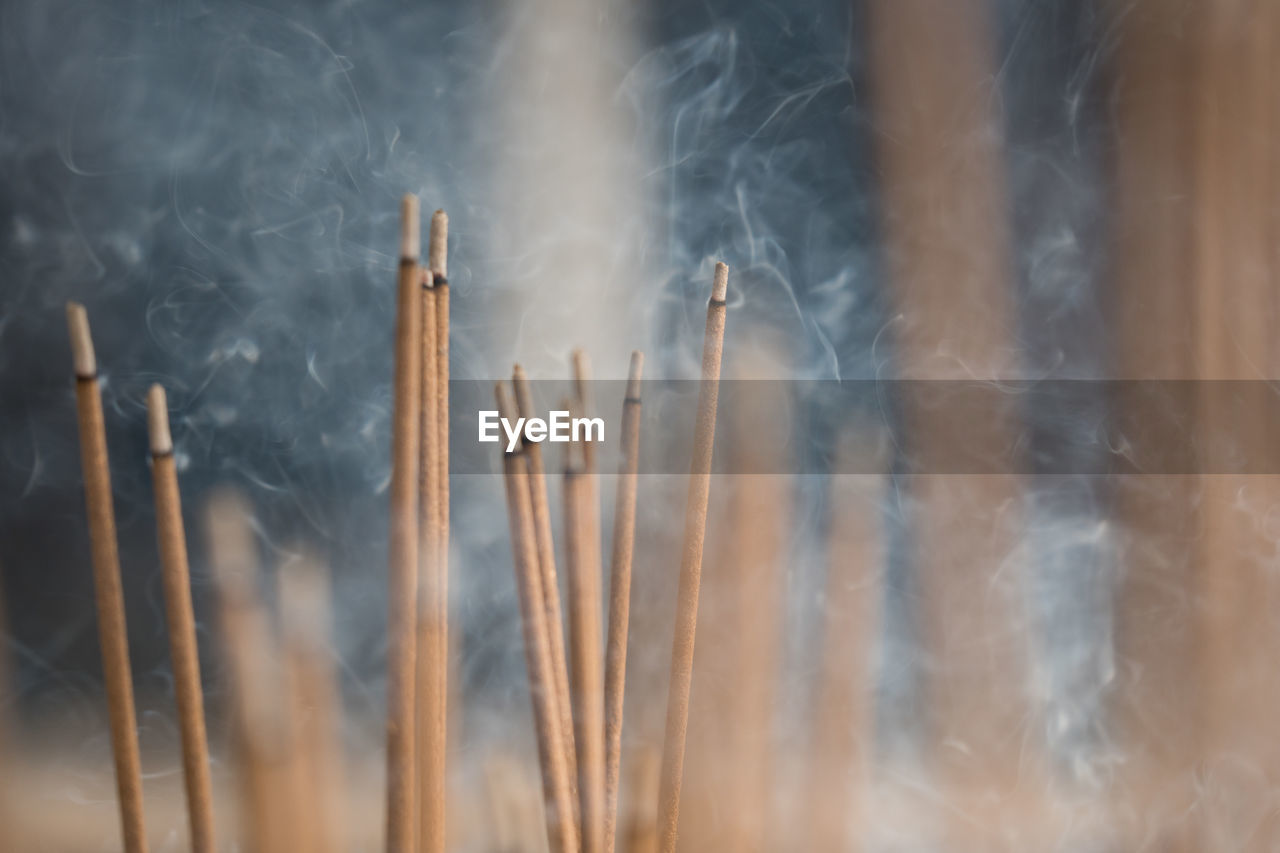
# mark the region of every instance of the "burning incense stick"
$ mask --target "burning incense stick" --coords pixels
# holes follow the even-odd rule
[[[697,619],[698,600],[709,495],[719,381],[725,324],[728,268],[724,263],[717,263],[711,297],[708,305],[697,412],[695,424],[676,615],[658,807],[659,850],[663,853],[673,853],[676,841]]]
[[[436,804],[439,819],[429,843],[423,849],[440,853],[446,844],[444,813],[447,795],[446,781],[448,744],[447,713],[449,702],[449,614],[450,484],[449,467],[450,289],[447,275],[448,217],[445,211],[437,209],[431,218],[428,251],[428,265],[432,275],[436,299],[436,327],[435,346],[437,442],[436,461],[438,468],[436,487],[436,546],[438,554],[435,566],[436,649],[438,680],[436,720],[430,754],[434,761],[431,780],[434,787],[428,794]]]
[[[104,424],[95,355],[85,308],[78,303],[67,303],[67,313],[74,370],[83,473],[98,621],[125,853],[143,853],[147,848],[143,809],[140,760],[135,723],[135,711],[128,650],[124,604]]]
[[[582,845],[582,853],[602,853],[604,846],[604,734],[600,610],[600,580],[598,522],[590,502],[593,494],[580,452],[590,442],[576,442],[568,446],[563,489],[566,567],[568,573],[573,700]]]
[[[282,631],[290,686],[291,715],[296,724],[294,739],[294,782],[302,820],[309,827],[310,847],[296,847],[322,853],[338,853],[345,848],[344,797],[342,793],[343,764],[339,737],[342,723],[341,705],[329,652],[330,598],[328,579],[322,567],[305,553],[283,564],[278,576]]]
[[[148,417],[158,544],[161,561],[170,649],[181,738],[183,768],[190,828],[192,853],[211,853],[215,849],[211,782],[204,710],[193,609],[191,599],[188,556],[165,392],[161,385],[152,385],[148,397]]]
[[[418,559],[417,500],[419,453],[421,275],[418,259],[420,248],[418,199],[407,194],[402,201],[402,231],[396,326],[392,463],[390,493],[390,510],[387,714],[387,810],[386,849],[389,853],[414,853],[414,789],[414,693]]]
[[[442,500],[440,455],[441,451],[438,384],[437,310],[438,304],[431,270],[423,270],[421,329],[421,394],[419,490],[419,573],[416,682],[418,776],[418,849],[424,853],[442,853],[445,842],[445,788],[447,663],[445,658],[447,610],[441,561],[444,555],[440,545]]]
[[[276,646],[258,587],[259,562],[250,524],[250,509],[241,497],[226,490],[211,497],[206,510],[206,536],[209,547],[211,569],[217,593],[220,634],[229,675],[238,770],[241,817],[251,853],[286,853],[294,849],[292,835],[296,819],[288,796],[290,776],[289,733],[282,703],[280,670]]]
[[[523,450],[504,455],[504,472],[510,529],[520,605],[529,682],[532,696],[539,754],[546,804],[548,838],[552,853],[576,853],[578,846],[569,778],[571,774],[562,741],[562,717],[558,709],[544,607],[530,494],[528,460]]]
[[[523,446],[528,459],[529,482],[544,610],[552,658],[554,682],[561,718],[561,729],[565,734],[563,745],[567,766],[576,767],[577,763],[574,739],[566,657],[563,636],[563,622],[544,467],[539,443],[526,441]],[[517,363],[514,367],[512,380],[516,398],[517,416],[526,418],[536,416],[530,385],[523,368]],[[570,783],[576,790],[576,778]]]
[[[447,589],[449,552],[450,504],[449,454],[450,310],[450,288],[447,276],[448,215],[442,210],[438,210],[432,215],[428,248],[429,256],[429,268],[432,273],[436,295],[437,407],[439,451],[437,461],[440,469],[439,478],[438,545],[441,554],[438,569],[442,585],[442,606],[447,611]],[[445,644],[441,649],[441,654],[447,661],[447,612],[443,616]]]
[[[605,768],[604,843],[606,853],[613,853],[615,843],[620,773],[621,741],[630,601],[632,555],[634,545],[641,406],[641,380],[643,368],[643,353],[632,352],[621,423],[621,440],[622,456],[615,498],[605,676]]]

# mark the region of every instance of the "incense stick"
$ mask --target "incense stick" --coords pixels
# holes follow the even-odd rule
[[[258,587],[259,562],[250,524],[250,509],[237,494],[225,490],[212,496],[206,510],[206,530],[212,575],[217,593],[220,633],[229,676],[238,771],[241,820],[247,829],[248,849],[256,853],[287,853],[293,849],[291,835],[296,817],[285,794],[289,793],[290,765],[288,722],[283,713],[278,653]]]
[[[563,621],[555,558],[544,465],[539,444],[535,442],[524,442],[523,446],[527,457],[538,562],[541,579],[541,587],[552,660],[554,682],[561,719],[561,729],[565,734],[563,745],[567,767],[577,767],[576,748],[574,741],[566,655],[563,636]],[[523,368],[518,364],[514,366],[512,381],[515,390],[517,415],[526,418],[535,416],[531,388]],[[576,790],[576,776],[570,783]]]
[[[828,479],[831,501],[822,630],[809,747],[805,827],[809,850],[841,850],[847,848],[851,827],[865,820],[871,749],[875,734],[873,661],[882,613],[878,603],[884,594],[882,571],[885,555],[881,510],[886,477],[881,474],[834,475]],[[852,433],[843,436],[837,452],[836,470],[852,468],[855,460],[867,455],[867,439]],[[887,441],[872,439],[875,456],[887,471]],[[878,435],[874,427],[863,426],[862,432]]]
[[[569,784],[570,772],[562,742],[561,716],[558,709],[543,601],[530,494],[528,459],[523,451],[504,454],[504,478],[528,673],[534,711],[539,756],[546,804],[548,840],[553,853],[575,853],[578,849],[571,790]]]
[[[437,298],[431,270],[424,270],[421,303],[421,393],[419,491],[419,575],[416,682],[418,775],[418,842],[421,853],[442,853],[445,843],[445,721],[447,673],[444,649],[446,641],[444,620],[447,612],[442,574],[441,523],[442,497],[440,456],[441,452],[438,385]]]
[[[418,559],[417,500],[419,452],[421,275],[418,258],[420,248],[418,199],[407,194],[402,201],[402,231],[395,340],[395,361],[390,508],[387,712],[387,782],[386,853],[414,853],[414,788],[414,693]]]
[[[621,742],[630,602],[632,557],[634,544],[641,409],[641,380],[643,368],[643,353],[636,351],[632,353],[621,421],[621,444],[622,454],[615,498],[612,544],[605,678],[605,761],[604,846],[606,853],[613,853],[615,844],[620,774]]]
[[[191,596],[188,557],[165,391],[160,385],[152,385],[148,395],[148,417],[158,545],[160,555],[171,659],[180,729],[184,779],[189,819],[192,853],[211,853],[215,849],[211,779],[195,625]]]
[[[140,760],[135,721],[135,709],[129,659],[126,624],[105,431],[95,355],[85,308],[77,303],[67,303],[67,313],[74,370],[84,484],[99,632],[124,847],[125,853],[144,853],[147,848],[143,808]]]
[[[434,752],[436,762],[434,776],[439,792],[436,798],[440,812],[438,836],[430,850],[443,851],[445,843],[444,809],[447,795],[446,782],[448,742],[447,713],[450,699],[449,680],[449,612],[450,504],[451,491],[449,438],[450,432],[450,289],[447,273],[448,245],[448,215],[438,208],[431,218],[428,251],[428,264],[433,276],[436,301],[437,442],[438,494],[436,547],[439,555],[435,566],[438,634],[437,647],[439,682],[436,733],[439,743]]]
[[[12,638],[5,592],[3,564],[0,564],[0,849],[11,850],[25,849],[17,825],[18,812],[13,801],[13,755],[12,751],[13,737],[9,710],[14,699],[13,665],[10,655]]]
[[[296,848],[322,853],[336,853],[345,849],[343,812],[346,798],[342,794],[343,764],[339,736],[342,725],[341,705],[329,652],[330,600],[329,581],[323,568],[310,555],[303,553],[282,564],[278,577],[280,610],[285,656],[289,675],[291,715],[296,724],[293,734],[295,786],[300,818],[299,829],[308,829],[309,847],[297,842]]]
[[[676,841],[697,619],[698,600],[709,495],[719,381],[725,323],[728,267],[718,262],[707,312],[700,386],[695,424],[675,625],[658,806],[659,851],[673,853]]]
[[[443,671],[447,672],[448,624],[447,619],[450,512],[449,443],[450,324],[450,289],[447,273],[448,216],[443,210],[436,210],[431,219],[429,245],[429,267],[433,275],[436,296],[437,350],[437,383],[436,387],[439,449],[437,462],[440,468],[439,480],[438,543],[441,555],[438,565],[442,595],[444,642],[440,652],[446,660]]]
[[[590,442],[571,443],[566,454],[563,490],[566,568],[568,574],[570,647],[572,666],[573,712],[578,763],[577,767],[582,847],[583,853],[601,853],[604,849],[604,717],[601,647],[598,519],[593,520],[592,493],[581,450]]]

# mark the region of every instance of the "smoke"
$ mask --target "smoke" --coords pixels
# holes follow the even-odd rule
[[[166,715],[168,689],[145,452],[144,389],[157,380],[168,387],[194,556],[198,616],[209,606],[196,511],[212,485],[232,483],[252,499],[269,564],[305,540],[336,572],[337,640],[351,702],[370,712],[378,705],[384,640],[387,484],[397,199],[407,190],[450,212],[454,377],[492,380],[521,359],[536,379],[563,376],[571,346],[587,346],[600,377],[621,377],[630,348],[647,349],[652,378],[695,378],[712,264],[731,264],[727,366],[773,329],[788,376],[813,380],[890,379],[896,370],[892,296],[882,256],[875,121],[868,95],[865,9],[847,2],[594,4],[178,3],[155,9],[128,2],[30,2],[0,9],[0,301],[0,551],[28,701],[84,708],[97,665],[62,302],[74,298],[88,305],[101,365],[134,660],[145,710]],[[1102,38],[1088,3],[1002,0],[995,61],[1025,370],[1030,378],[1099,378],[1107,360],[1097,294],[1103,124],[1095,97]],[[1110,759],[1100,719],[1115,665],[1110,655],[1111,532],[1096,479],[1044,477],[1026,500],[1023,539],[1037,640],[1034,669],[1046,738],[1072,778],[1097,782]],[[455,482],[455,614],[465,628],[459,665],[465,688],[496,713],[471,725],[506,737],[505,708],[528,712],[499,485],[482,476]],[[880,509],[889,549],[878,695],[889,738],[912,739],[921,723],[910,497],[890,488]],[[788,559],[788,656],[811,660],[823,603],[829,482],[808,476],[797,484]],[[638,684],[656,678],[666,658],[674,547],[665,514],[681,500],[683,479],[653,477],[641,508],[653,539],[651,574],[637,579],[637,609],[653,612],[652,643],[633,658]],[[841,421],[870,414],[898,424],[895,399],[841,407],[798,386],[792,449],[805,472],[832,456]],[[1037,402],[1026,409],[1029,446],[1105,453],[1085,426],[1107,415],[1099,398],[1076,399],[1069,413]]]

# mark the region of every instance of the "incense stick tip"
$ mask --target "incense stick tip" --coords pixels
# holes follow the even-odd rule
[[[420,224],[420,203],[418,197],[410,192],[402,197],[401,212],[401,260],[415,260],[419,258],[421,249]]]
[[[166,394],[162,386],[154,383],[149,390],[147,399],[148,419],[148,428],[152,455],[165,455],[172,452],[173,448],[169,420]]]
[[[632,352],[630,362],[626,392],[626,396],[631,399],[639,399],[640,395],[640,385],[643,373],[644,355],[642,351],[637,350]]]
[[[502,381],[497,381],[494,389],[495,397],[499,418],[509,418],[511,411],[511,406],[509,397],[505,385]]]
[[[727,295],[728,277],[729,267],[723,262],[717,262],[715,269],[712,293],[712,300],[719,302],[725,301]]]
[[[88,379],[96,376],[97,371],[95,354],[86,310],[82,304],[68,301],[66,309],[74,371],[78,377]]]
[[[432,216],[430,225],[429,248],[429,266],[438,277],[445,279],[447,275],[448,216],[444,210],[438,208]]]
[[[589,379],[590,369],[590,362],[586,352],[582,347],[576,347],[571,352],[571,363],[575,381],[583,382]]]

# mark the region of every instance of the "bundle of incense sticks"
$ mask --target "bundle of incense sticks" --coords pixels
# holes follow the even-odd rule
[[[622,459],[615,512],[606,664],[601,655],[599,510],[594,482],[594,456],[588,441],[573,444],[565,459],[563,500],[570,597],[569,628],[573,678],[563,652],[562,621],[541,449],[536,441],[524,441],[504,458],[513,551],[519,586],[548,818],[547,833],[553,850],[580,849],[586,853],[612,851],[615,844],[632,550],[634,539],[642,353],[632,357],[622,415]],[[667,731],[660,774],[656,842],[667,853],[675,847],[697,619],[699,584],[708,507],[716,411],[725,322],[728,267],[717,264],[708,309],[691,466],[675,636],[673,645]],[[587,409],[588,368],[585,354],[579,350],[572,357],[576,399],[563,405],[578,413]],[[535,409],[528,379],[518,364],[512,378],[519,416],[533,416]],[[508,417],[512,406],[501,383],[495,392],[500,416]]]
[[[278,571],[278,618],[266,604],[251,504],[233,491],[220,491],[206,504],[206,533],[216,596],[218,634],[230,681],[230,713],[234,733],[236,821],[217,820],[186,543],[167,397],[157,384],[148,392],[147,407],[158,544],[174,680],[191,851],[209,853],[234,835],[253,853],[342,850],[347,845],[342,788],[341,707],[328,658],[326,581],[315,560],[294,547]],[[563,507],[568,606],[561,607],[544,459],[536,442],[525,440],[503,460],[508,512],[542,780],[546,836],[556,853],[613,851],[619,828],[619,789],[632,553],[635,539],[643,355],[632,354],[622,411],[622,442],[611,549],[609,594],[605,621],[596,455],[589,441],[574,442],[564,460]],[[448,347],[447,218],[441,210],[432,217],[427,267],[421,265],[417,198],[403,199],[397,305],[390,508],[385,848],[391,853],[443,853],[447,842],[448,550]],[[142,784],[97,365],[84,307],[68,305],[96,591],[124,845],[128,853],[147,850]],[[630,849],[673,844],[685,726],[724,325],[727,266],[717,265],[708,314],[685,529],[686,537],[672,666],[673,696],[664,759],[647,761],[658,810],[629,807],[622,830]],[[498,408],[503,415],[535,413],[531,383],[517,364],[510,394],[498,384]],[[585,352],[572,353],[574,399],[562,404],[577,415],[589,411],[589,368]]]

